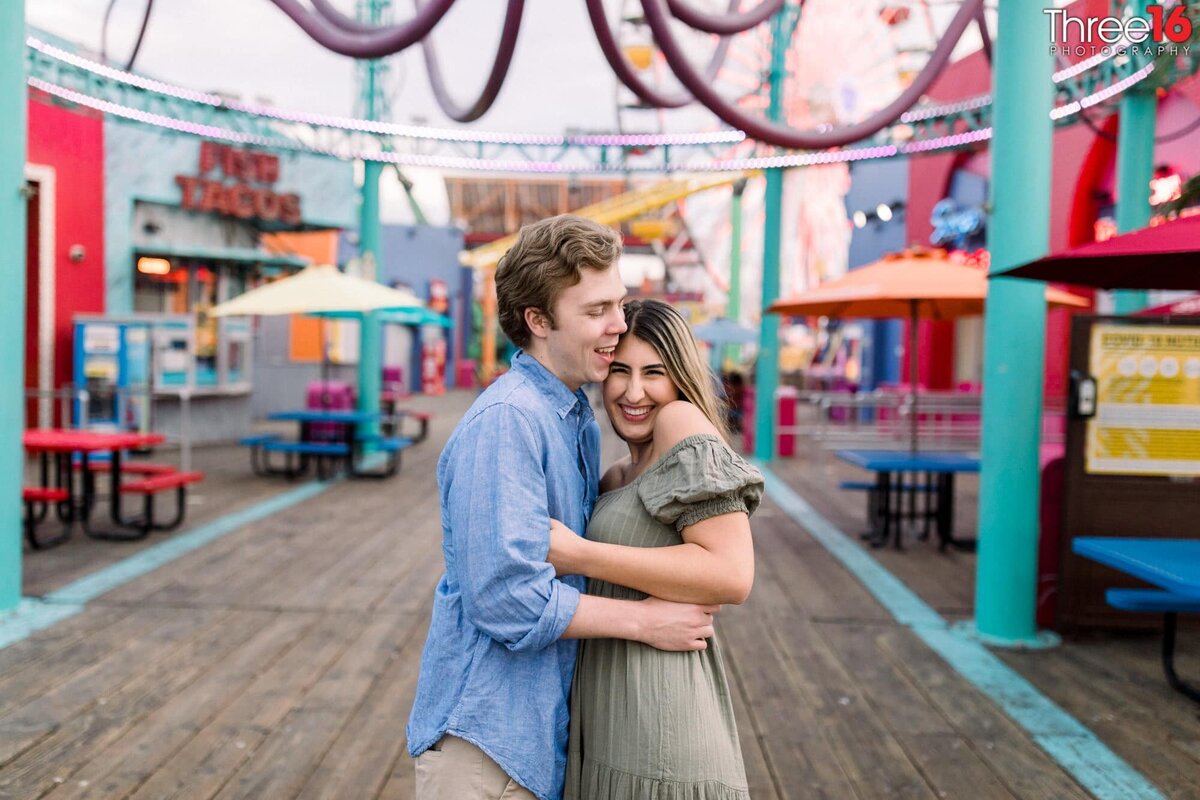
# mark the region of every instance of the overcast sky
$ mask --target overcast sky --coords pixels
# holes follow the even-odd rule
[[[192,88],[234,93],[249,101],[264,97],[280,107],[349,115],[355,111],[354,60],[323,50],[268,0],[157,0],[135,69]],[[496,105],[476,126],[495,130],[562,132],[565,126],[609,131],[615,128],[614,81],[587,20],[582,0],[528,0],[511,70]],[[454,96],[464,103],[480,90],[494,52],[505,4],[499,0],[460,0],[434,30],[442,66]],[[103,15],[109,0],[26,0],[29,23],[99,51]],[[389,60],[393,121],[425,120],[431,124],[447,124],[430,93],[418,46]],[[109,58],[121,64],[129,57],[146,0],[117,0],[109,26]],[[412,14],[410,3],[402,1],[394,7],[397,20]],[[352,15],[354,0],[336,0],[338,6]]]

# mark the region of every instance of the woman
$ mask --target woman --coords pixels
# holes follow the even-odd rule
[[[628,329],[620,341],[603,388],[603,403],[617,434],[628,443],[629,456],[607,470],[585,540],[553,521],[549,559],[559,574],[585,574],[590,594],[639,600],[650,594],[667,600],[714,605],[743,602],[750,590],[755,566],[748,518],[760,502],[763,477],[726,446],[719,402],[686,321],[671,306],[655,300],[632,301],[625,306]],[[573,690],[565,800],[673,800],[745,800],[749,797],[728,685],[716,637],[687,652],[665,652],[627,640],[603,639],[581,641]]]

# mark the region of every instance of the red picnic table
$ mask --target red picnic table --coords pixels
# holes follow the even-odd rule
[[[123,467],[123,451],[141,449],[165,442],[165,436],[157,433],[107,432],[70,429],[33,429],[25,432],[23,440],[26,451],[39,456],[41,485],[22,491],[27,508],[26,535],[32,547],[39,549],[59,544],[69,538],[71,525],[78,518],[85,533],[93,538],[126,540],[143,538],[152,530],[166,530],[181,524],[186,508],[185,487],[203,478],[202,473],[176,471],[172,466],[140,464]],[[102,469],[110,471],[109,502],[110,517],[117,530],[96,530],[91,525],[91,512],[97,500],[94,473]],[[169,523],[155,523],[153,513],[153,496],[168,489],[177,489],[177,514]],[[34,532],[35,525],[46,517],[51,504],[64,524],[64,532],[54,539],[38,541]],[[121,496],[128,493],[142,494],[145,500],[142,516],[131,518],[124,515],[121,505]],[[122,481],[124,473],[141,476],[140,480]],[[92,457],[108,454],[107,461]],[[79,457],[77,470],[75,460],[76,453]],[[54,468],[49,465],[53,454]]]

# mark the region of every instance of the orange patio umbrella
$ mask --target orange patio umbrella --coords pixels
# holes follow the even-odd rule
[[[914,453],[917,449],[917,397],[915,389],[917,371],[916,324],[918,319],[947,320],[983,314],[988,288],[988,275],[983,267],[967,265],[952,260],[944,250],[915,249],[886,255],[878,261],[851,271],[841,277],[795,296],[780,299],[771,304],[768,311],[784,315],[882,319],[907,317],[910,321],[910,340],[909,344],[912,410],[910,447]],[[1046,297],[1048,305],[1084,308],[1090,305],[1089,300],[1060,290],[1047,288]]]

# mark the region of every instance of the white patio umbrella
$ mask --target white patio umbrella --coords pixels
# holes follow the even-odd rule
[[[330,265],[315,265],[306,268],[297,274],[263,285],[211,309],[210,315],[215,317],[232,316],[302,314],[328,312],[366,312],[417,307],[423,306],[422,301],[410,292],[391,288],[379,283],[345,274]]]
[[[331,265],[312,265],[294,275],[263,285],[212,308],[209,313],[212,317],[265,315],[316,314],[336,312],[363,314],[374,311],[388,311],[423,307],[422,301],[410,292],[392,288],[376,282],[344,274]],[[326,381],[327,355],[322,321],[321,349],[322,355],[322,383]]]

